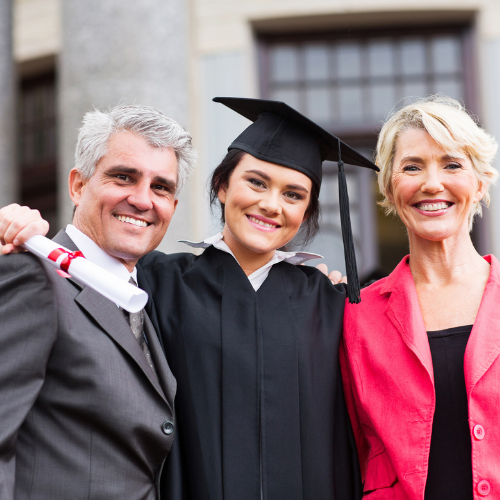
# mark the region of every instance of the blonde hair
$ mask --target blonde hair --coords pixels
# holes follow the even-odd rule
[[[479,181],[488,185],[482,200],[475,203],[469,218],[469,231],[472,227],[475,214],[482,215],[481,201],[487,207],[490,202],[489,185],[495,182],[498,176],[498,172],[492,165],[498,146],[496,139],[481,128],[458,101],[443,95],[434,95],[425,98],[419,99],[391,114],[384,124],[378,138],[375,162],[380,169],[378,176],[379,189],[384,198],[379,204],[385,208],[387,214],[397,213],[395,205],[389,200],[388,195],[392,189],[391,183],[393,162],[399,137],[405,131],[412,128],[424,130],[448,153],[465,152],[471,161],[476,175]]]

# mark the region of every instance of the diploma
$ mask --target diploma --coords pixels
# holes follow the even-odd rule
[[[23,245],[27,250],[53,265],[56,269],[66,272],[79,281],[93,289],[132,314],[139,311],[147,304],[148,296],[146,292],[87,260],[83,256],[81,252],[74,252],[40,235],[36,235],[31,238]]]

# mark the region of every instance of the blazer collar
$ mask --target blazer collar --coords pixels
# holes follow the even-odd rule
[[[465,377],[467,392],[469,395],[478,381],[486,372],[491,366],[500,353],[500,316],[498,312],[500,301],[500,263],[492,254],[484,258],[491,264],[490,275],[487,282],[476,319],[466,348],[465,357]]]
[[[430,349],[422,314],[420,308],[415,285],[409,266],[409,256],[406,256],[387,278],[381,288],[380,295],[390,293],[385,313],[398,331],[408,348],[413,351],[428,373],[432,382],[434,382],[432,360]]]
[[[82,291],[76,296],[75,300],[100,326],[105,333],[109,336],[138,364],[140,368],[163,399],[168,403],[157,376],[152,371],[148,364],[143,352],[133,335],[122,311],[112,302],[91,288],[72,278],[66,278],[78,287]],[[73,251],[79,249],[63,229],[52,239],[56,242]],[[150,329],[148,338],[157,336],[155,332],[153,336],[154,329],[148,319],[145,323],[147,329]],[[156,365],[159,370],[163,370],[165,366],[161,363]]]

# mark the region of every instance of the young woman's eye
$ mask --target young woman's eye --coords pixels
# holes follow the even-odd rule
[[[303,198],[303,196],[298,193],[293,191],[290,191],[286,193],[285,192],[285,196],[293,200],[297,200],[296,201],[304,199]]]
[[[249,182],[256,187],[263,188],[265,188],[266,187],[264,182],[258,179],[251,178],[250,180],[249,178]]]

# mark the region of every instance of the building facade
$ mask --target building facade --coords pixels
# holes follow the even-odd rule
[[[500,94],[496,89],[500,76],[500,4],[495,0],[378,0],[230,0],[145,0],[141,3],[118,0],[79,2],[75,0],[13,0],[13,63],[17,77],[16,159],[3,169],[12,173],[12,188],[17,200],[38,207],[56,229],[69,222],[71,211],[66,185],[81,115],[93,107],[108,107],[121,102],[153,105],[176,119],[192,132],[200,155],[197,170],[181,197],[179,210],[161,248],[168,252],[185,250],[177,239],[202,239],[219,228],[216,215],[208,211],[207,178],[226,152],[226,147],[249,122],[211,100],[215,96],[263,97],[287,102],[365,154],[372,157],[380,124],[391,110],[412,97],[443,93],[461,100],[489,132],[500,138]],[[378,197],[375,176],[366,169],[347,170],[356,251],[361,275],[388,273],[407,251],[405,231],[397,218],[385,217],[376,204]],[[335,164],[326,164],[321,196],[323,216],[321,233],[309,249],[325,256],[329,267],[344,270]],[[500,254],[500,186],[493,189],[492,206],[476,224],[472,235],[480,252]]]

